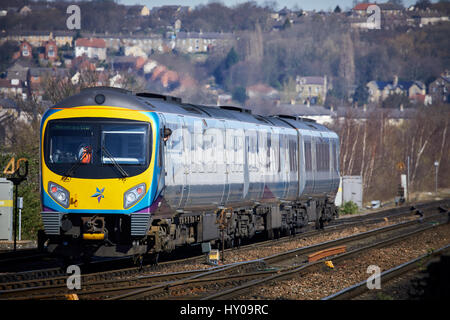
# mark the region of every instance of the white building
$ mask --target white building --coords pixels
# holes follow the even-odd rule
[[[89,58],[93,58],[101,60],[106,60],[106,45],[105,40],[97,38],[81,38],[76,40],[75,45],[75,56],[78,57],[85,55]]]

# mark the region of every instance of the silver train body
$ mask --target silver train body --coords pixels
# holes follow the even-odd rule
[[[172,133],[167,141],[161,140],[165,175],[161,176],[164,189],[153,218],[153,225],[165,224],[164,231],[175,222],[178,231],[173,231],[164,242],[171,248],[179,244],[222,240],[231,246],[246,238],[251,238],[258,232],[265,232],[270,237],[295,233],[310,222],[315,223],[317,227],[322,227],[324,222],[334,219],[337,215],[337,210],[333,203],[339,184],[339,138],[336,133],[310,119],[288,116],[266,116],[254,115],[248,110],[235,107],[210,107],[181,104],[167,97],[160,100],[153,100],[162,128],[169,128]],[[226,212],[225,221],[217,216]],[[194,229],[187,227],[196,222]]]
[[[338,165],[339,139],[336,133],[310,120],[300,119],[285,116],[271,117],[256,116],[237,108],[216,109],[201,107],[194,108],[204,113],[192,115],[177,109],[172,113],[167,112],[168,107],[161,102],[156,104],[166,111],[158,113],[162,126],[171,129],[173,133],[164,146],[164,165],[166,174],[164,178],[164,199],[172,210],[192,211],[252,205],[256,202],[297,201],[324,198],[336,192],[339,184],[339,170]]]

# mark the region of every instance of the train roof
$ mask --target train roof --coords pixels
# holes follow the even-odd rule
[[[130,91],[123,89],[111,87],[92,87],[81,90],[81,92],[65,99],[50,108],[69,108],[81,106],[87,106],[98,105],[127,108],[132,110],[153,111],[179,114],[207,118],[213,118],[226,119],[272,126],[322,131],[330,131],[328,128],[315,122],[314,120],[298,117],[282,115],[276,116],[265,116],[252,114],[250,110],[233,106],[222,106],[218,107],[198,105],[183,103],[180,98],[164,95],[152,93],[138,93],[134,94]]]

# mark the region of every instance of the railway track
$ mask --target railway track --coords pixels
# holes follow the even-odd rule
[[[413,270],[417,269],[422,268],[425,263],[437,257],[450,253],[450,244],[436,250],[423,255],[419,257],[413,259],[400,265],[385,271],[380,274],[380,282],[384,284],[405,274]],[[369,291],[366,281],[362,281],[354,285],[348,287],[338,292],[328,296],[321,300],[348,300],[356,298]]]
[[[368,241],[367,237],[360,239],[364,241],[357,241],[353,245],[343,239],[336,242],[334,242],[334,246],[343,244],[348,248],[347,252],[339,253],[339,250],[331,250],[329,254],[337,253],[337,254],[327,258],[334,263],[357,256],[369,250],[388,246],[422,233],[426,231],[437,227],[437,224],[431,225],[422,225],[422,227],[404,229],[400,232],[388,232],[381,240],[379,235],[391,227],[389,227],[372,231],[371,234],[373,241]],[[328,268],[323,265],[326,258],[317,261],[305,262],[297,266],[290,268],[284,268],[275,274],[252,281],[247,282],[239,286],[235,286],[225,290],[219,290],[214,293],[205,295],[199,298],[203,300],[230,299],[245,296],[245,294],[262,285],[267,285],[282,280],[313,273]],[[447,218],[442,217],[441,222],[447,224]],[[395,231],[400,224],[391,226]],[[425,221],[431,221],[432,217],[430,217]],[[405,226],[411,223],[401,223]],[[324,250],[320,246],[318,249]],[[339,249],[338,246],[333,248]]]
[[[0,255],[0,266],[6,266],[8,265],[9,270],[14,270],[14,265],[26,262],[32,262],[31,266],[37,265],[36,270],[31,270],[19,272],[7,272],[1,273],[2,268],[0,267],[0,290],[15,288],[21,288],[55,284],[61,283],[63,278],[67,277],[67,274],[61,263],[49,257],[49,255],[44,253],[39,253],[35,250],[27,250],[28,255],[24,252],[19,254],[11,252]],[[391,221],[409,216],[417,211],[423,212],[432,208],[440,208],[445,211],[444,206],[449,204],[449,199],[445,200],[415,204],[414,207],[409,206],[405,207],[398,207],[371,213],[359,216],[339,219],[331,223],[322,230],[319,231],[310,229],[295,236],[296,237],[311,237],[320,233],[325,234],[344,229],[353,226],[376,224],[387,219]],[[107,279],[124,274],[137,274],[148,271],[157,271],[158,267],[152,266],[136,267],[128,268],[121,265],[117,266],[108,261],[98,261],[93,264],[95,268],[90,267],[83,270],[83,274],[89,273],[94,275],[92,277]],[[204,256],[196,256],[185,259],[180,259],[173,261],[166,261],[161,264],[163,268],[169,265],[177,264],[185,262],[200,263],[204,261]],[[275,241],[269,240],[246,245],[239,248],[243,250],[272,245]],[[293,237],[286,237],[275,240],[280,243],[292,241]],[[47,259],[52,261],[42,263],[39,268],[39,264],[42,259]],[[226,256],[234,249],[225,249]],[[97,270],[111,270],[102,273]],[[76,264],[83,268],[83,263]],[[100,276],[94,274],[103,274]],[[50,263],[51,267],[47,267]]]
[[[121,279],[113,279],[105,280],[105,274],[93,275],[85,275],[82,280],[83,289],[76,292],[81,299],[136,299],[149,298],[153,299],[166,298],[198,298],[200,293],[202,298],[223,298],[223,293],[227,292],[226,298],[238,293],[245,288],[261,281],[268,281],[304,270],[309,265],[314,266],[320,263],[305,263],[308,254],[342,245],[351,248],[363,248],[368,242],[372,243],[381,237],[385,240],[376,245],[383,245],[402,236],[393,236],[401,230],[408,230],[412,232],[420,232],[424,225],[413,220],[331,241],[280,253],[265,258],[214,267],[207,270],[195,270],[155,275],[143,275],[135,276],[132,271],[128,275],[124,274]],[[0,292],[2,298],[9,299],[60,299],[72,291],[68,291],[65,282],[67,277],[60,277],[58,284],[49,285],[45,284],[34,287],[4,290]],[[446,216],[439,213],[422,218],[424,222],[431,221],[438,218],[446,221]],[[208,295],[208,290],[220,288],[219,296],[215,293]],[[194,296],[186,294],[195,292]],[[223,289],[232,286],[228,291]]]

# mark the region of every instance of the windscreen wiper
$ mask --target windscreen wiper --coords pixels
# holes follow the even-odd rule
[[[102,146],[102,149],[103,151],[112,162],[114,166],[118,169],[121,174],[122,174],[123,178],[128,177],[129,175],[115,160],[113,156],[111,154],[106,148],[105,146]]]

